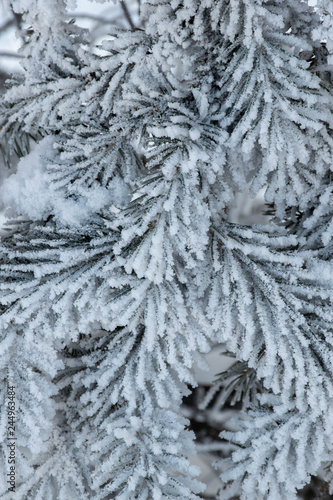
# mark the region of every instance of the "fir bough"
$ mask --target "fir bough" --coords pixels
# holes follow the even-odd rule
[[[194,499],[204,490],[187,455],[194,454],[194,437],[180,411],[181,400],[196,384],[192,368],[216,341],[222,342],[239,362],[230,374],[233,386],[222,389],[221,402],[235,390],[234,399],[245,400],[236,431],[221,434],[237,448],[221,465],[224,485],[219,498],[296,499],[297,493],[324,465],[329,472],[332,455],[332,233],[332,92],[331,87],[332,7],[323,0],[317,10],[298,0],[148,0],[143,7],[144,29],[113,29],[97,51],[89,51],[84,32],[68,17],[65,1],[13,0],[13,6],[29,26],[22,51],[24,75],[11,81],[1,104],[0,141],[3,160],[17,171],[3,183],[3,201],[11,218],[0,244],[0,278],[1,372],[17,392],[17,499],[114,498],[125,500]],[[228,223],[228,213],[235,195],[248,187],[256,195],[262,187],[275,215],[269,226],[246,226]],[[6,463],[6,383],[1,384],[1,474],[4,479]],[[0,498],[12,498],[4,483]],[[247,367],[245,380],[236,376]]]

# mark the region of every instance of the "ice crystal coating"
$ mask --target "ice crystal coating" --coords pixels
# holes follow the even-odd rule
[[[144,28],[129,30],[114,27],[96,50],[89,50],[87,33],[68,17],[74,1],[13,0],[14,12],[22,14],[28,27],[21,50],[23,75],[12,79],[0,105],[1,170],[9,166],[11,175],[3,175],[1,200],[10,219],[0,243],[1,448],[0,452],[1,498],[11,498],[4,488],[6,383],[16,385],[19,414],[17,460],[21,472],[17,484],[17,499],[79,499],[195,500],[203,489],[187,454],[194,454],[194,437],[180,411],[181,400],[196,384],[192,368],[217,340],[236,356],[236,364],[230,371],[231,385],[224,387],[225,375],[205,398],[220,390],[219,404],[228,397],[244,403],[237,430],[221,434],[236,448],[230,458],[222,462],[223,498],[290,500],[325,465],[327,481],[332,482],[333,319],[332,302],[333,199],[332,184],[332,2],[320,0],[316,9],[298,0],[149,0],[142,5]],[[263,189],[272,216],[267,226],[247,226],[227,221],[234,197],[248,188],[253,196]]]

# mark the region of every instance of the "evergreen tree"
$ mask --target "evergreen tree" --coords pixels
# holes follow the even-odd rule
[[[182,400],[196,384],[192,366],[204,366],[203,356],[218,341],[237,358],[234,367],[221,377],[213,391],[222,391],[219,401],[241,401],[236,431],[220,435],[234,446],[232,455],[218,464],[223,482],[220,498],[293,500],[312,475],[321,474],[333,486],[333,376],[332,287],[333,195],[331,180],[333,152],[333,98],[332,94],[333,8],[331,1],[319,0],[317,9],[300,0],[149,0],[141,6],[144,29],[113,29],[97,51],[89,51],[87,33],[69,18],[65,0],[12,0],[14,10],[24,16],[23,75],[12,79],[1,103],[0,136],[3,166],[17,169],[0,187],[9,219],[0,243],[1,420],[1,499],[51,499],[184,500],[199,498],[205,486],[195,479],[199,472],[188,457],[195,453],[194,436],[180,410]],[[236,194],[249,188],[253,197],[264,187],[266,203],[271,205],[271,222],[265,226],[245,226],[227,221]],[[15,498],[8,482],[8,422],[15,423]]]

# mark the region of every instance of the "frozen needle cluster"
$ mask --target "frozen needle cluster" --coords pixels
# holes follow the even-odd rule
[[[1,168],[18,166],[0,188],[10,221],[0,243],[0,328],[1,334],[0,499],[14,499],[7,482],[7,385],[15,386],[17,397],[17,471],[15,500],[115,499],[120,500],[188,500],[198,498],[205,487],[194,478],[199,472],[188,459],[194,452],[194,435],[179,410],[182,399],[196,383],[191,369],[216,342],[224,343],[240,363],[234,386],[245,399],[235,431],[221,434],[236,447],[231,457],[220,464],[224,486],[220,499],[295,500],[299,489],[324,468],[327,481],[333,481],[333,348],[332,308],[333,192],[332,183],[333,127],[333,6],[329,0],[320,0],[316,9],[299,0],[149,0],[142,5],[143,29],[113,29],[96,51],[89,48],[87,33],[68,17],[65,0],[12,0],[14,11],[23,14],[27,26],[21,51],[24,73],[12,81],[0,105]],[[254,196],[262,189],[275,214],[268,226],[245,226],[228,223],[228,212],[236,193],[249,189]],[[240,382],[245,365],[249,376]]]

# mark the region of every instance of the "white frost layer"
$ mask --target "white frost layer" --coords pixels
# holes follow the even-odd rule
[[[57,156],[57,152],[53,147],[54,139],[51,135],[41,141],[30,154],[22,159],[18,165],[17,172],[4,181],[2,188],[2,200],[9,216],[24,215],[33,220],[42,220],[53,214],[57,220],[66,224],[77,225],[81,224],[94,212],[107,205],[112,205],[112,192],[99,186],[90,189],[82,196],[73,200],[64,198],[63,192],[56,190],[49,178],[49,173],[47,167]]]

